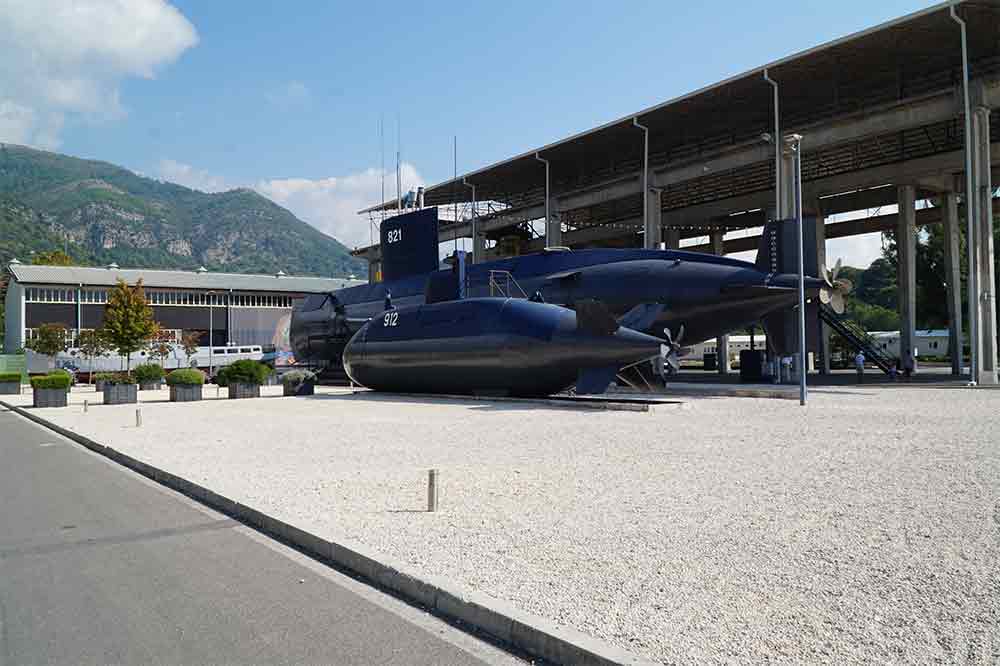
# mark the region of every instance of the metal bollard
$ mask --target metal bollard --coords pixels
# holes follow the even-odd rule
[[[136,428],[141,427],[142,423],[141,418],[141,411],[137,408],[135,413],[136,419]]]
[[[86,413],[88,412],[89,402],[89,401],[85,399],[83,405],[83,412]]]
[[[427,512],[435,512],[438,508],[439,498],[438,475],[438,469],[432,469],[428,471],[428,493],[427,497],[428,503]]]

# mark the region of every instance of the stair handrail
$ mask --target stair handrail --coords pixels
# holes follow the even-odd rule
[[[499,292],[503,296],[507,298],[521,298],[528,299],[527,295],[510,272],[506,270],[491,270],[489,272],[489,278],[490,296],[493,297]],[[520,297],[513,295],[512,285],[521,293]],[[502,286],[498,280],[498,277],[504,281]]]
[[[823,319],[829,325],[848,342],[863,352],[873,362],[886,373],[890,372],[894,360],[879,349],[877,340],[866,331],[856,322],[836,313],[829,306],[821,305],[820,312]]]

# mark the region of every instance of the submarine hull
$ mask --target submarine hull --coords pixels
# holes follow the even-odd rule
[[[344,367],[354,382],[375,390],[393,392],[528,396],[544,396],[573,387],[587,372],[604,372],[610,380],[618,369],[661,354],[661,340],[623,327],[600,331],[582,325],[573,309],[516,299],[482,298],[389,310],[369,322],[357,332],[344,349]]]

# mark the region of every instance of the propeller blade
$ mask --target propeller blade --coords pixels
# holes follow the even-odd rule
[[[666,341],[667,345],[672,347],[673,343],[672,339],[672,335],[669,329],[665,327],[663,330],[663,336]]]
[[[671,374],[676,374],[680,369],[680,362],[675,350],[671,351],[665,358],[664,368]]]
[[[680,326],[677,337],[674,343],[679,346],[684,338],[685,331],[685,327],[683,323]]]
[[[842,267],[842,258],[838,258],[835,265],[831,279],[832,282],[836,282],[839,273]]]
[[[829,305],[831,301],[831,290],[824,288],[819,290],[819,301],[825,305]]]
[[[843,314],[846,308],[845,299],[843,295],[840,291],[833,291],[830,305],[837,314]]]

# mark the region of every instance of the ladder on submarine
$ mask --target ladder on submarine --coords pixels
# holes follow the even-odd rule
[[[860,325],[843,315],[838,315],[830,306],[819,303],[819,318],[839,335],[854,349],[863,353],[867,361],[872,362],[886,374],[890,374],[891,369],[895,364],[893,359],[879,348],[875,339],[864,330]]]

